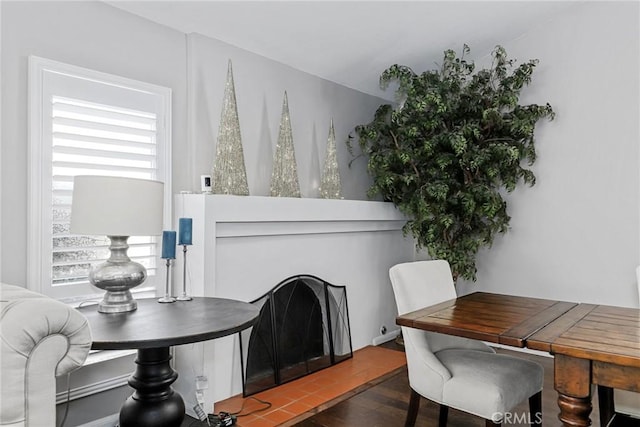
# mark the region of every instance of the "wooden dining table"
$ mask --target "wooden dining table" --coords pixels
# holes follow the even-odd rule
[[[559,419],[567,426],[590,426],[589,415],[591,411],[591,384],[597,385],[600,396],[600,424],[606,426],[616,415],[613,410],[613,388],[640,392],[640,310],[636,309],[602,305],[580,304],[561,316],[546,327],[529,337],[526,344],[528,348],[554,353],[554,385],[558,393]]]
[[[640,310],[627,308],[603,306],[508,295],[477,292],[398,316],[395,322],[401,326],[475,339],[521,348],[525,347],[549,352],[554,355],[554,387],[558,393],[559,417],[564,426],[590,426],[591,398],[591,384],[598,384],[605,393],[615,388],[639,391],[640,385]]]
[[[476,292],[398,316],[395,321],[398,325],[501,344],[516,347],[525,347],[527,339],[532,335],[575,307],[576,303],[534,298],[480,292]]]

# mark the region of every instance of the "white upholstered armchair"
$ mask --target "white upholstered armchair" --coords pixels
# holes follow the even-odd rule
[[[76,310],[56,300],[17,286],[0,284],[0,336],[1,340],[0,359],[0,426],[14,426],[39,427],[55,426],[56,419],[55,408],[55,397],[56,393],[55,376],[66,374],[82,366],[90,349],[91,343],[91,333],[86,319]]]
[[[485,418],[487,426],[500,425],[504,415],[521,402],[529,399],[531,425],[541,425],[541,393],[543,381],[543,368],[537,363],[514,357],[496,354],[493,349],[479,341],[429,332],[407,327],[402,327],[411,393],[406,426],[413,426],[416,420],[421,396],[440,405],[439,427],[445,427],[447,420],[448,408],[450,407]],[[400,315],[456,298],[455,290],[449,264],[443,260],[404,263],[393,266],[389,273],[398,309]]]

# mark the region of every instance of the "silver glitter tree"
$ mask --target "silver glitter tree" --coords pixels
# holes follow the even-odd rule
[[[292,132],[287,95],[285,90],[283,103],[281,120],[279,130],[279,134],[274,157],[270,191],[271,196],[286,197],[300,197],[300,191],[298,179]]]
[[[337,155],[334,126],[332,118],[327,143],[326,156],[319,191],[321,198],[330,199],[342,199],[341,184],[340,173],[337,159]]]
[[[216,157],[212,173],[212,192],[218,194],[249,195],[239,122],[231,60],[229,60],[227,78],[225,85],[224,97],[218,134],[216,152]]]

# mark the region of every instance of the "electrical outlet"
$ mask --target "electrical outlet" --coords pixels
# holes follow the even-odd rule
[[[380,329],[380,333],[381,335],[385,335],[387,333],[387,329],[385,325],[382,325]]]
[[[201,390],[208,389],[209,385],[208,384],[208,378],[205,376],[197,376],[196,379],[196,390]]]
[[[203,391],[199,390],[198,389],[195,393],[196,399],[199,405],[204,406],[205,402],[205,399]]]

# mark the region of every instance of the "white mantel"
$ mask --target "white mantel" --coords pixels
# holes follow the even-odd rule
[[[407,219],[390,203],[371,201],[190,194],[181,194],[175,196],[176,218],[189,217],[193,219],[193,243],[188,252],[188,291],[194,295],[214,296],[250,301],[260,297],[284,279],[296,274],[311,274],[337,285],[346,285],[353,346],[355,350],[371,344],[383,325],[390,331],[397,329],[395,324],[396,308],[388,277],[388,269],[396,263],[414,260],[414,240],[404,237],[401,229]],[[176,363],[183,380],[178,379],[177,387],[189,404],[193,389],[189,369],[196,375],[206,374],[216,389],[208,391],[209,399],[217,401],[241,392],[239,354],[235,337],[204,344],[203,356],[192,350],[177,352]],[[181,258],[178,254],[175,289],[181,287]],[[205,362],[201,372],[191,366],[202,364],[202,360],[215,360],[215,364]]]
[[[292,198],[190,194],[180,194],[175,197],[176,217],[193,217],[193,246],[189,248],[188,259],[192,293],[197,295],[233,297],[242,299],[240,295],[228,295],[224,284],[218,290],[218,281],[224,278],[219,275],[216,265],[219,261],[219,252],[230,240],[222,241],[217,239],[240,239],[249,246],[268,244],[267,237],[298,236],[306,235],[310,237],[293,239],[294,245],[307,244],[312,235],[327,235],[340,233],[399,232],[407,219],[390,203],[371,201]],[[262,295],[247,293],[246,298],[252,300]],[[268,290],[278,283],[269,283]],[[278,281],[288,276],[279,276]],[[306,272],[297,270],[294,274]],[[285,256],[287,251],[280,248]],[[279,266],[272,266],[277,271]]]

